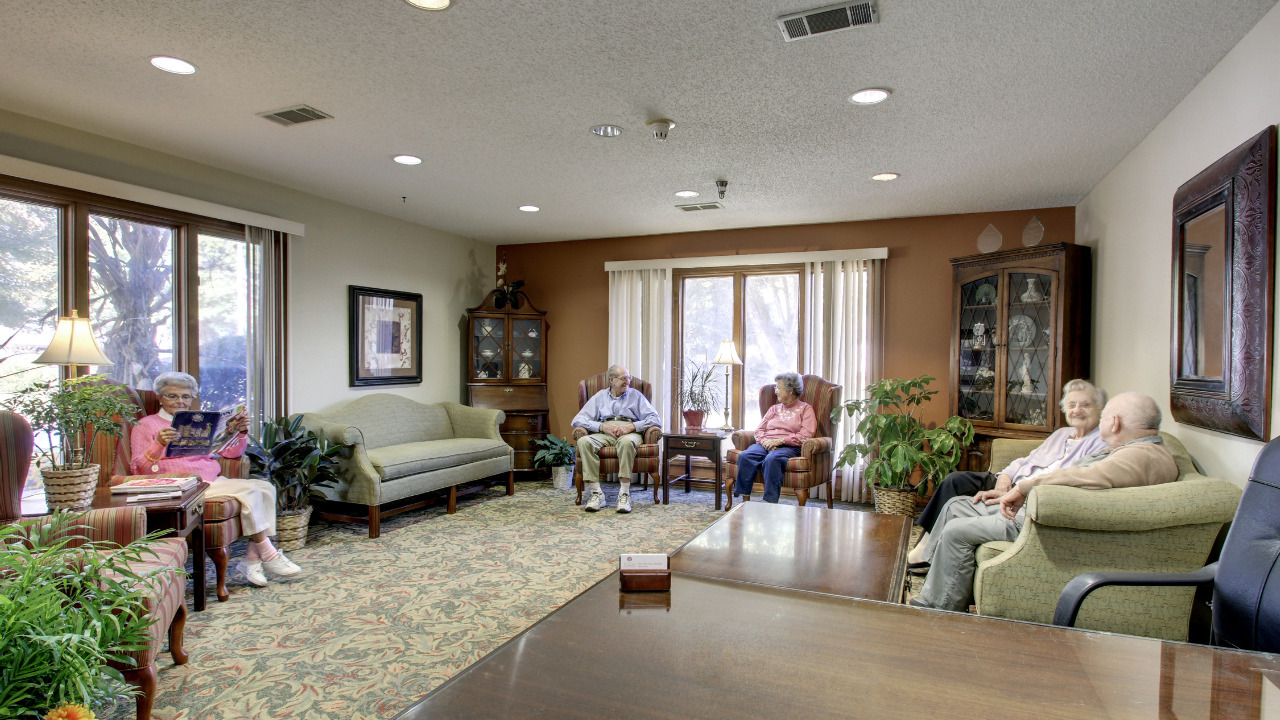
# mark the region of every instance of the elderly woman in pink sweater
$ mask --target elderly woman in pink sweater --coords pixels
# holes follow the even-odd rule
[[[241,526],[250,539],[245,559],[236,566],[251,584],[262,587],[269,583],[265,571],[284,577],[299,574],[300,568],[273,546],[268,537],[276,534],[276,489],[269,482],[258,479],[225,478],[219,475],[220,467],[212,456],[164,458],[165,446],[179,438],[179,432],[171,427],[174,413],[189,409],[199,392],[198,382],[190,374],[167,371],[156,378],[153,385],[162,410],[139,420],[131,435],[132,471],[136,473],[196,474],[210,484],[205,497],[233,497],[241,506]],[[235,441],[219,453],[224,457],[240,457],[246,449],[248,419],[242,412],[229,420],[227,428],[238,433]]]
[[[763,501],[773,503],[778,503],[787,461],[799,455],[804,440],[814,437],[817,427],[816,414],[812,407],[798,398],[803,393],[803,379],[796,373],[788,372],[775,376],[775,392],[779,402],[769,409],[754,432],[754,443],[738,455],[738,471],[733,493],[748,500],[758,470],[762,470],[764,478]]]

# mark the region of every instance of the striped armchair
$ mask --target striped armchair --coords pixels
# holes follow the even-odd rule
[[[644,443],[638,446],[633,468],[634,472],[642,475],[642,487],[647,487],[647,478],[652,477],[656,488],[660,481],[660,446],[663,433],[660,428],[650,428],[645,431]],[[609,384],[606,372],[580,381],[578,391],[578,408],[582,408],[590,398]],[[619,472],[619,464],[615,447],[603,447],[600,451],[600,474],[602,478],[615,475]],[[574,472],[574,481],[576,489],[575,504],[581,505],[584,488],[581,463],[575,463]],[[650,383],[640,378],[632,377],[630,385],[652,402],[652,389]],[[588,434],[587,429],[574,427],[571,439],[572,443]]]
[[[804,375],[801,399],[813,407],[818,425],[816,436],[803,442],[800,455],[788,461],[784,475],[783,487],[794,490],[800,506],[806,505],[810,488],[826,485],[827,507],[833,508],[832,468],[834,463],[831,412],[840,402],[842,387],[815,375]],[[726,511],[732,507],[733,487],[738,471],[737,461],[739,454],[755,442],[754,431],[740,430],[732,434],[733,449],[728,450],[724,483],[727,496]],[[777,402],[774,385],[762,386],[758,396],[762,416]],[[761,475],[757,473],[757,482],[763,482]]]
[[[203,513],[206,554],[214,564],[216,572],[216,593],[219,601],[226,601],[229,597],[226,580],[229,557],[228,547],[243,534],[240,519],[240,504],[230,497],[205,497]],[[123,435],[118,439],[98,439],[93,450],[94,461],[102,466],[99,484],[117,484],[116,477],[133,474],[130,468],[132,423],[127,423]],[[153,391],[126,388],[130,398],[139,409],[134,420],[158,412],[160,408],[157,395]],[[237,458],[218,458],[222,476],[230,478],[247,478],[249,469],[248,459],[242,456]],[[198,409],[198,400],[192,403],[191,409]]]

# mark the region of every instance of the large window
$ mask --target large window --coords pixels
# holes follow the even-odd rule
[[[722,340],[734,340],[744,365],[732,369],[730,380],[731,414],[730,425],[740,428],[755,428],[760,422],[759,389],[782,371],[800,371],[802,273],[799,267],[772,266],[765,269],[728,269],[677,271],[674,284],[679,320],[673,344],[681,379],[693,363],[706,366],[713,359]],[[703,421],[706,427],[719,427],[725,424],[722,404]],[[716,366],[717,377],[723,372],[723,366]]]

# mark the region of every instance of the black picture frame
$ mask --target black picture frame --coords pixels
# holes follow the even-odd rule
[[[419,384],[422,380],[422,294],[349,285],[349,383],[350,387],[413,384]]]

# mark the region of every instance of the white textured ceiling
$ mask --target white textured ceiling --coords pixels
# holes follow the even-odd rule
[[[445,12],[419,11],[398,0],[0,0],[0,108],[112,137],[483,241],[513,243],[1073,205],[1162,119],[1277,0],[876,0],[881,23],[785,44],[775,18],[825,4],[793,0],[458,0]],[[713,201],[717,178],[730,182],[724,210],[687,213],[674,208],[676,190],[695,189]],[[255,116],[304,102],[335,117],[286,129]],[[178,55],[200,68],[193,77],[162,74],[146,62],[154,54]],[[890,88],[891,100],[874,107],[852,106],[846,96],[869,85]],[[677,123],[665,145],[652,140],[644,121],[668,116]],[[588,128],[607,121],[626,128],[619,138],[599,139]],[[408,168],[389,161],[398,152],[420,155],[425,164]],[[881,184],[868,178],[881,170],[902,173],[900,180]],[[542,206],[539,214],[519,213],[521,203]]]

